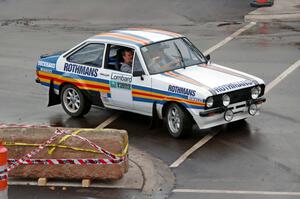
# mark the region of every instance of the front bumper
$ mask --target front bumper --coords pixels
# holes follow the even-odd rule
[[[232,109],[234,108],[229,106],[228,108],[226,107],[221,107],[211,110],[207,110],[202,112],[201,111],[199,115],[202,117],[207,117],[217,114],[223,113],[228,109]],[[258,105],[263,103],[267,100],[264,98],[258,98],[260,99],[250,100],[246,101],[246,104],[244,105],[240,105],[236,107],[239,108],[245,106],[249,107],[251,104],[255,104]]]
[[[249,114],[249,108],[251,104],[255,104],[257,108],[257,113],[256,111],[255,116],[259,114],[262,103],[266,102],[266,98],[260,98],[258,99],[245,101],[229,105],[228,107],[222,107],[216,108],[209,110],[201,111],[197,117],[195,114],[194,118],[196,122],[200,129],[204,129],[220,125],[239,120],[249,117],[253,116]],[[230,121],[226,121],[224,118],[225,112],[229,110],[233,111],[233,117]]]

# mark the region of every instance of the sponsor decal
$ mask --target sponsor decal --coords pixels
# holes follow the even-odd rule
[[[76,64],[65,63],[64,67],[64,71],[75,73],[80,75],[84,75],[93,77],[97,77],[99,68],[94,68],[86,66],[84,66]]]
[[[236,89],[247,87],[255,85],[252,81],[247,80],[243,80],[243,81],[236,82],[228,84],[227,84],[220,86],[214,88],[214,90],[218,93],[224,92]]]
[[[111,88],[115,88],[122,89],[131,90],[131,88],[132,76],[130,75],[114,73],[111,74],[110,86]]]
[[[56,64],[54,63],[47,62],[43,61],[38,61],[38,65],[44,67],[55,68]]]
[[[198,97],[188,96],[188,99],[196,102],[203,102],[203,99],[197,98]]]
[[[131,84],[120,82],[114,81],[110,81],[110,84],[111,88],[115,88],[122,89],[131,90]]]
[[[185,88],[177,86],[169,85],[168,90],[169,91],[174,93],[186,95],[191,96],[195,96],[196,92],[195,90]]]
[[[40,67],[40,71],[47,72],[48,73],[52,73],[52,70],[48,68],[46,68]]]
[[[131,83],[132,81],[132,76],[130,75],[120,74],[116,73],[112,73],[111,78],[111,79],[116,81],[121,82]]]

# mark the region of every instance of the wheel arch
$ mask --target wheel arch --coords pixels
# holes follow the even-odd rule
[[[80,88],[73,82],[66,81],[61,84],[60,84],[59,88],[59,92],[60,94],[64,86],[69,84],[74,86],[79,89],[88,101],[92,104],[97,106],[104,107],[104,105],[100,96],[101,95],[100,92],[88,90],[89,89]]]
[[[186,107],[184,106],[183,102],[173,101],[167,101],[167,102],[163,104],[162,110],[162,114],[163,118],[165,117],[166,113],[168,107],[173,103],[177,104],[178,106],[182,108],[182,110],[186,112],[188,116],[191,121],[195,122],[194,118],[193,117]]]

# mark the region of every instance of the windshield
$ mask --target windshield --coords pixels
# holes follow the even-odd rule
[[[171,40],[165,41],[145,46],[141,48],[142,53],[149,72],[151,74],[155,74],[187,67],[193,65],[204,63],[206,62],[206,60],[199,50],[194,47],[190,41],[185,38],[178,38]]]

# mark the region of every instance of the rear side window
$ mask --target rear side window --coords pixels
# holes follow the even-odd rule
[[[88,44],[71,55],[67,58],[67,61],[74,63],[80,64],[97,67],[101,67],[102,66],[103,54],[105,46],[104,44]]]

